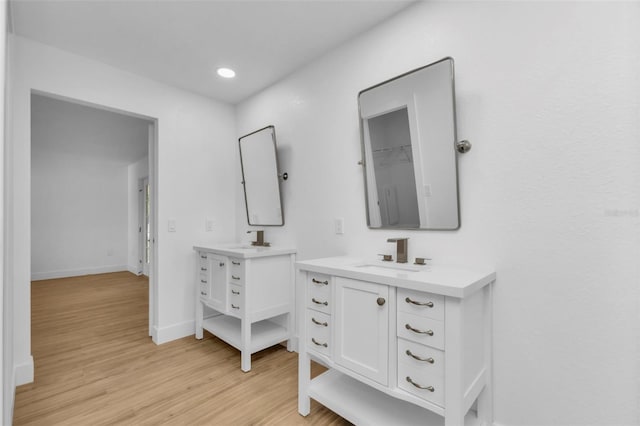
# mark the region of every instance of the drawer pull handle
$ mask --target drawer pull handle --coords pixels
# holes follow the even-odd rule
[[[314,278],[312,278],[312,282],[316,284],[328,285],[328,280],[322,281],[317,280]]]
[[[207,294],[206,292],[202,291],[199,293],[204,296],[208,295]]]
[[[207,259],[207,257],[208,256],[204,255],[199,256],[203,259]]]
[[[406,303],[409,303],[414,305],[427,307],[432,308],[434,307],[434,303],[430,301],[428,302],[421,302],[415,301],[411,299],[408,297],[406,297],[405,300]]]
[[[327,306],[328,304],[328,302],[326,301],[322,302],[317,300],[314,298],[312,298],[312,302],[316,304],[321,305]]]
[[[240,307],[233,304],[231,304],[231,307],[234,309],[240,309]]]
[[[240,280],[240,277],[239,277],[232,275],[231,278],[235,280]]]
[[[431,364],[434,364],[434,359],[430,357],[428,358],[422,358],[418,356],[413,354],[408,348],[405,353],[409,356],[415,359],[416,360],[424,362],[427,362]]]
[[[203,271],[207,271],[207,268],[203,267],[201,267],[200,270]]]
[[[232,264],[235,265],[240,265],[240,262],[232,261]]]
[[[430,392],[434,392],[435,390],[435,388],[431,386],[424,386],[420,385],[412,380],[408,375],[406,378],[406,381],[413,385],[415,387],[419,389],[426,390]]]
[[[233,293],[231,294],[238,295],[241,293],[238,291],[236,291],[232,289],[231,291]]]
[[[202,280],[201,278],[200,282],[204,284],[208,283],[207,282],[206,280]]]
[[[311,339],[314,344],[318,346],[321,346],[326,348],[328,347],[327,343],[319,343],[319,342],[314,339],[316,338],[313,338]]]
[[[405,328],[418,334],[425,334],[431,336],[435,335],[433,334],[435,333],[431,330],[427,330],[425,331],[413,328],[411,325],[407,324],[405,324]]]
[[[326,327],[328,326],[328,323],[326,322],[320,322],[316,320],[316,319],[312,317],[311,319],[314,324],[320,325]]]

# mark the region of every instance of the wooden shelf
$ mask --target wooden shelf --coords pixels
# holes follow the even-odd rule
[[[416,405],[392,397],[337,371],[332,369],[313,379],[308,390],[309,396],[354,424],[387,425],[413,425],[444,426],[445,422],[443,417],[431,412]],[[480,422],[473,411],[469,411],[465,418],[465,426],[479,426]]]
[[[268,320],[251,323],[251,332],[250,353],[254,353],[289,339],[289,334],[285,327]],[[225,315],[216,316],[208,318],[203,321],[203,328],[227,343],[236,348],[241,350],[241,320],[237,318]]]

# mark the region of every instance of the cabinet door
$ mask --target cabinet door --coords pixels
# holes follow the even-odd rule
[[[389,306],[388,298],[389,292],[388,286],[367,282],[343,278],[335,278],[335,330],[336,344],[335,362],[340,365],[384,385],[388,384]]]
[[[221,312],[225,312],[227,299],[226,300],[227,294],[226,288],[227,284],[227,258],[225,257],[209,253],[208,256],[210,263],[209,271],[210,269],[210,300],[209,304],[215,309]]]

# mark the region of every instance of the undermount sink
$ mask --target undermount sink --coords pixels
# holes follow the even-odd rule
[[[355,267],[360,269],[364,271],[375,272],[389,272],[393,271],[406,273],[407,272],[418,272],[427,270],[426,265],[422,266],[416,266],[392,263],[385,264],[381,262],[379,263],[375,263],[367,263],[355,265]]]

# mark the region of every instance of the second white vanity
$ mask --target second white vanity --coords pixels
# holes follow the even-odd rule
[[[304,306],[299,306],[299,413],[305,416],[310,412],[311,397],[355,424],[460,425],[492,424],[491,371],[491,284],[495,279],[495,271],[454,267],[398,264],[379,261],[370,262],[350,257],[335,257],[296,263],[304,282],[298,283],[298,291],[303,292]],[[310,379],[310,363],[313,359],[330,369],[314,379]]]
[[[247,245],[195,246],[197,254],[196,290],[196,339],[202,339],[204,329],[241,351],[241,369],[246,372],[251,369],[251,354],[287,340],[287,350],[292,350],[290,340],[293,334],[294,292],[294,273],[295,249],[290,248],[258,247]]]

